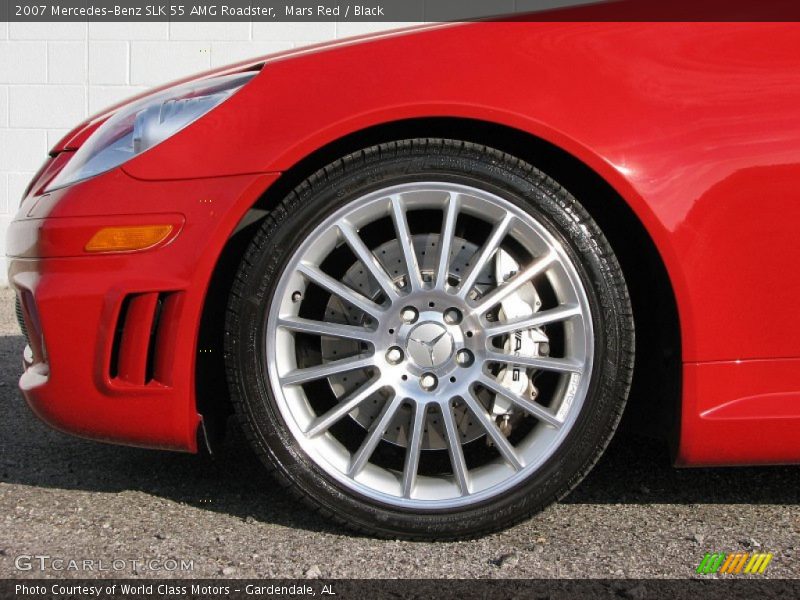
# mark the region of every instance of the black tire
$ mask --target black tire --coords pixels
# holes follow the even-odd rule
[[[233,404],[244,431],[257,454],[285,489],[311,509],[352,529],[383,537],[414,539],[454,539],[483,535],[509,526],[532,515],[566,495],[583,478],[602,454],[620,419],[629,390],[633,366],[634,332],[631,306],[621,268],[604,235],[580,203],[555,181],[525,162],[494,149],[470,143],[439,139],[412,139],[383,144],[350,154],[313,174],[272,208],[247,250],[230,294],[226,318],[225,353],[227,376]],[[449,511],[410,512],[375,503],[340,486],[305,454],[288,430],[274,400],[266,372],[264,325],[274,287],[291,253],[321,219],[349,201],[377,188],[415,180],[439,180],[460,182],[491,191],[534,214],[560,240],[578,268],[590,302],[595,340],[594,366],[586,400],[567,438],[547,461],[520,484],[496,498]]]

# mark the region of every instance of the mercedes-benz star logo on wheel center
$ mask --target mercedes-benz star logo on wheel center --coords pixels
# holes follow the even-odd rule
[[[444,326],[438,323],[429,321],[421,323],[410,334],[407,345],[408,354],[418,366],[425,368],[433,368],[441,365],[451,357],[454,345],[452,337]]]

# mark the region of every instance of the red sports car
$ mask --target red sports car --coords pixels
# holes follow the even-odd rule
[[[31,184],[8,235],[9,274],[27,341],[20,387],[36,415],[60,430],[103,441],[191,452],[218,444],[228,416],[235,413],[255,451],[287,490],[312,508],[356,529],[390,537],[449,538],[478,535],[507,526],[567,494],[594,465],[625,412],[633,426],[668,437],[679,466],[800,463],[800,242],[800,27],[791,23],[481,23],[431,26],[292,51],[218,70],[148,93],[81,124],[61,141]]]

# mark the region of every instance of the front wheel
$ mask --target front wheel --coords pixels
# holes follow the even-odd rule
[[[577,484],[599,457],[617,425],[629,388],[633,362],[633,325],[629,299],[620,267],[601,231],[576,199],[535,168],[499,151],[469,143],[426,139],[388,143],[349,155],[314,174],[272,209],[246,253],[230,296],[226,325],[226,364],[233,403],[255,451],[287,487],[310,506],[355,529],[387,537],[452,538],[476,536],[508,526],[557,500]]]

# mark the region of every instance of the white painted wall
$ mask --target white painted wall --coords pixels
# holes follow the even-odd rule
[[[407,25],[403,23],[265,23],[5,23],[0,23],[0,285],[7,283],[4,253],[6,227],[16,211],[24,189],[45,158],[48,150],[70,129],[88,116],[106,107],[158,84],[213,67],[297,46]]]

